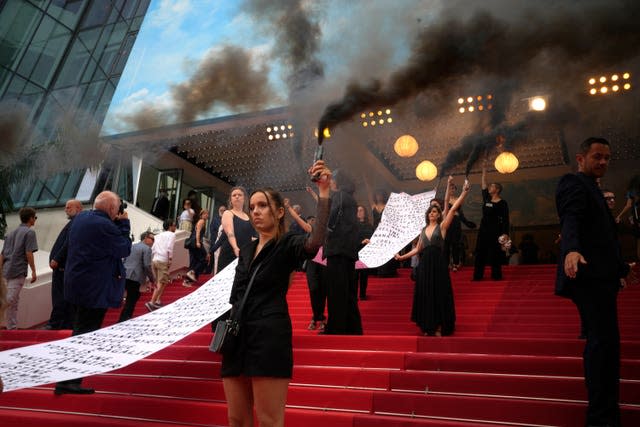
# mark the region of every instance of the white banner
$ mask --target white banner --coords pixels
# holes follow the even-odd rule
[[[89,333],[51,342],[13,349],[0,352],[0,375],[4,383],[5,392],[103,373],[118,369],[129,365],[171,345],[215,320],[232,307],[228,302],[235,274],[237,259],[213,278],[188,295],[162,308],[138,317]]]
[[[371,238],[369,243],[359,251],[359,260],[369,268],[379,267],[391,259],[418,235],[426,223],[425,214],[430,202],[435,196],[435,190],[418,194],[412,196],[405,193],[392,193],[389,198],[383,211],[381,221]]]

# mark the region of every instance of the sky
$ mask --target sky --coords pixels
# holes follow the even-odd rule
[[[438,1],[394,0],[152,0],[145,18],[112,101],[102,132],[107,135],[161,125],[227,115],[289,104],[289,80],[286,73],[293,68],[286,54],[282,53],[283,40],[278,38],[283,13],[299,5],[304,11],[304,18],[317,26],[318,34],[311,36],[306,28],[296,28],[300,35],[287,34],[290,39],[321,42],[321,46],[306,46],[308,51],[316,54],[322,64],[325,76],[329,73],[338,78],[333,82],[342,81],[353,69],[364,68],[360,46],[369,44],[372,49],[376,46],[385,62],[394,58],[397,63],[408,52],[405,42],[393,47],[389,37],[406,31],[407,21],[417,22],[413,14],[417,5],[437,4]],[[203,62],[223,54],[225,47],[233,47],[250,56],[250,66],[255,72],[252,83],[266,87],[258,100],[224,100],[229,94],[221,94],[222,101],[209,103],[195,114],[180,118],[174,88],[191,80]],[[266,85],[261,85],[260,74],[267,79]],[[365,24],[364,16],[371,25],[354,25],[354,23]],[[339,94],[338,85],[331,93]],[[344,43],[347,38],[355,42]]]

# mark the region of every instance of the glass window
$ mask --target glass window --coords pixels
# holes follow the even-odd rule
[[[94,59],[90,59],[82,77],[81,83],[87,83],[91,81],[94,75],[94,73],[97,67],[97,63]],[[104,76],[102,77],[106,79],[106,76],[102,75]]]
[[[121,75],[123,71],[132,48],[136,39],[137,33],[130,33],[125,40],[121,48],[118,53],[112,72],[112,74]]]
[[[111,1],[99,1],[95,2],[90,2],[89,9],[85,16],[84,20],[81,25],[81,28],[84,28],[102,25],[107,22],[107,20],[111,12],[112,5]]]
[[[104,91],[95,112],[95,120],[99,123],[103,123],[103,121],[110,104],[117,85],[117,81],[109,81],[105,87]]]
[[[138,1],[136,0],[126,0],[124,5],[121,10],[121,14],[128,22],[132,17],[133,19],[134,15]]]
[[[90,29],[80,32],[78,36],[84,44],[89,52],[92,52],[95,48],[102,31],[101,27]]]
[[[136,16],[144,16],[146,12],[151,0],[141,0],[136,13]]]
[[[55,21],[47,16],[44,16],[40,25],[20,64],[18,71],[23,75],[28,76],[36,83],[46,87],[49,84],[54,72],[66,49],[70,36],[70,32],[64,27],[55,23]]]
[[[0,63],[14,70],[16,69],[14,64],[18,61],[23,52],[27,47],[30,40],[42,16],[42,12],[26,2],[6,2],[0,14]]]
[[[55,98],[59,106],[64,106],[65,110],[70,110],[76,106],[81,95],[81,87],[77,86],[67,87],[68,88],[57,89],[51,92],[50,96]]]
[[[106,81],[96,81],[98,82],[93,82],[88,85],[80,105],[80,109],[87,112],[87,113],[92,114],[98,104],[104,88]]]
[[[59,118],[63,116],[63,110],[54,97],[47,97],[46,102],[38,119],[35,127],[41,132],[44,139],[48,139],[54,137],[56,133],[56,124]]]
[[[13,73],[8,70],[7,68],[0,66],[0,97],[1,99],[6,87],[9,83],[11,77]]]
[[[85,171],[83,170],[75,170],[69,173],[63,190],[60,196],[60,200],[65,202],[70,199],[74,198],[75,195],[79,187]]]
[[[127,30],[127,26],[124,22],[120,22],[113,27],[113,30],[110,36],[107,44],[103,52],[99,62],[100,67],[109,75],[113,74],[112,67],[113,64],[120,52],[122,43],[126,35]]]
[[[82,74],[89,60],[89,53],[80,39],[76,38],[70,51],[63,64],[62,69],[55,83],[55,88],[68,86],[77,84],[82,76]]]
[[[49,15],[61,22],[71,29],[75,28],[83,12],[87,2],[87,0],[53,0],[47,11]]]
[[[22,93],[19,98],[20,103],[27,107],[30,110],[29,119],[32,120],[39,106],[44,98],[45,92],[43,89],[38,86],[28,83],[27,83],[23,89]]]
[[[27,82],[22,78],[15,74],[13,78],[8,85],[5,94],[3,95],[3,99],[18,99],[23,90]]]
[[[55,175],[47,179],[44,186],[48,192],[50,197],[56,201],[61,193],[67,180],[68,173],[58,173]]]
[[[71,35],[68,29],[58,24],[56,24],[51,33],[50,37],[46,42],[45,46],[38,60],[30,80],[48,87],[54,74],[68,47]]]
[[[93,190],[95,188],[99,175],[99,171],[92,171],[88,169],[81,174],[82,179],[78,188],[75,198],[83,202],[90,201]]]

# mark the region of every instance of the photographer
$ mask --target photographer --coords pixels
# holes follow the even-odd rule
[[[77,214],[69,230],[69,245],[64,280],[66,300],[75,305],[76,309],[72,336],[94,331],[101,328],[103,320],[108,308],[117,308],[121,305],[124,292],[125,278],[125,271],[122,259],[129,256],[131,248],[130,233],[130,223],[127,213],[123,210],[126,206],[114,192],[104,191],[97,196],[94,202],[94,209]],[[82,378],[57,383],[54,394],[88,394],[95,393],[93,389],[81,387]]]

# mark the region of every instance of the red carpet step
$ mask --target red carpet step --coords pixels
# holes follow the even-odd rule
[[[456,334],[450,337],[423,337],[409,318],[413,289],[408,270],[400,270],[397,278],[370,277],[367,301],[359,301],[365,336],[325,336],[306,329],[312,314],[304,274],[296,273],[288,298],[294,330],[294,373],[287,398],[286,426],[322,427],[507,426],[583,426],[586,401],[581,358],[584,342],[578,339],[579,323],[577,312],[571,301],[553,296],[555,266],[506,266],[503,281],[470,282],[471,268],[452,274],[457,314]],[[85,384],[98,390],[94,396],[53,396],[53,385],[0,394],[0,426],[35,427],[125,426],[150,427],[223,426],[227,424],[225,399],[220,374],[220,357],[207,351],[212,333],[208,326],[169,347],[123,369],[85,379]],[[640,425],[640,310],[640,287],[623,290],[619,297],[622,363],[621,400],[624,426]],[[0,331],[0,350],[68,337],[69,331],[24,330],[20,331]],[[165,291],[165,305],[194,290],[175,282]],[[143,294],[134,315],[145,314],[144,304],[151,295]],[[120,311],[110,310],[104,324],[115,323]]]

